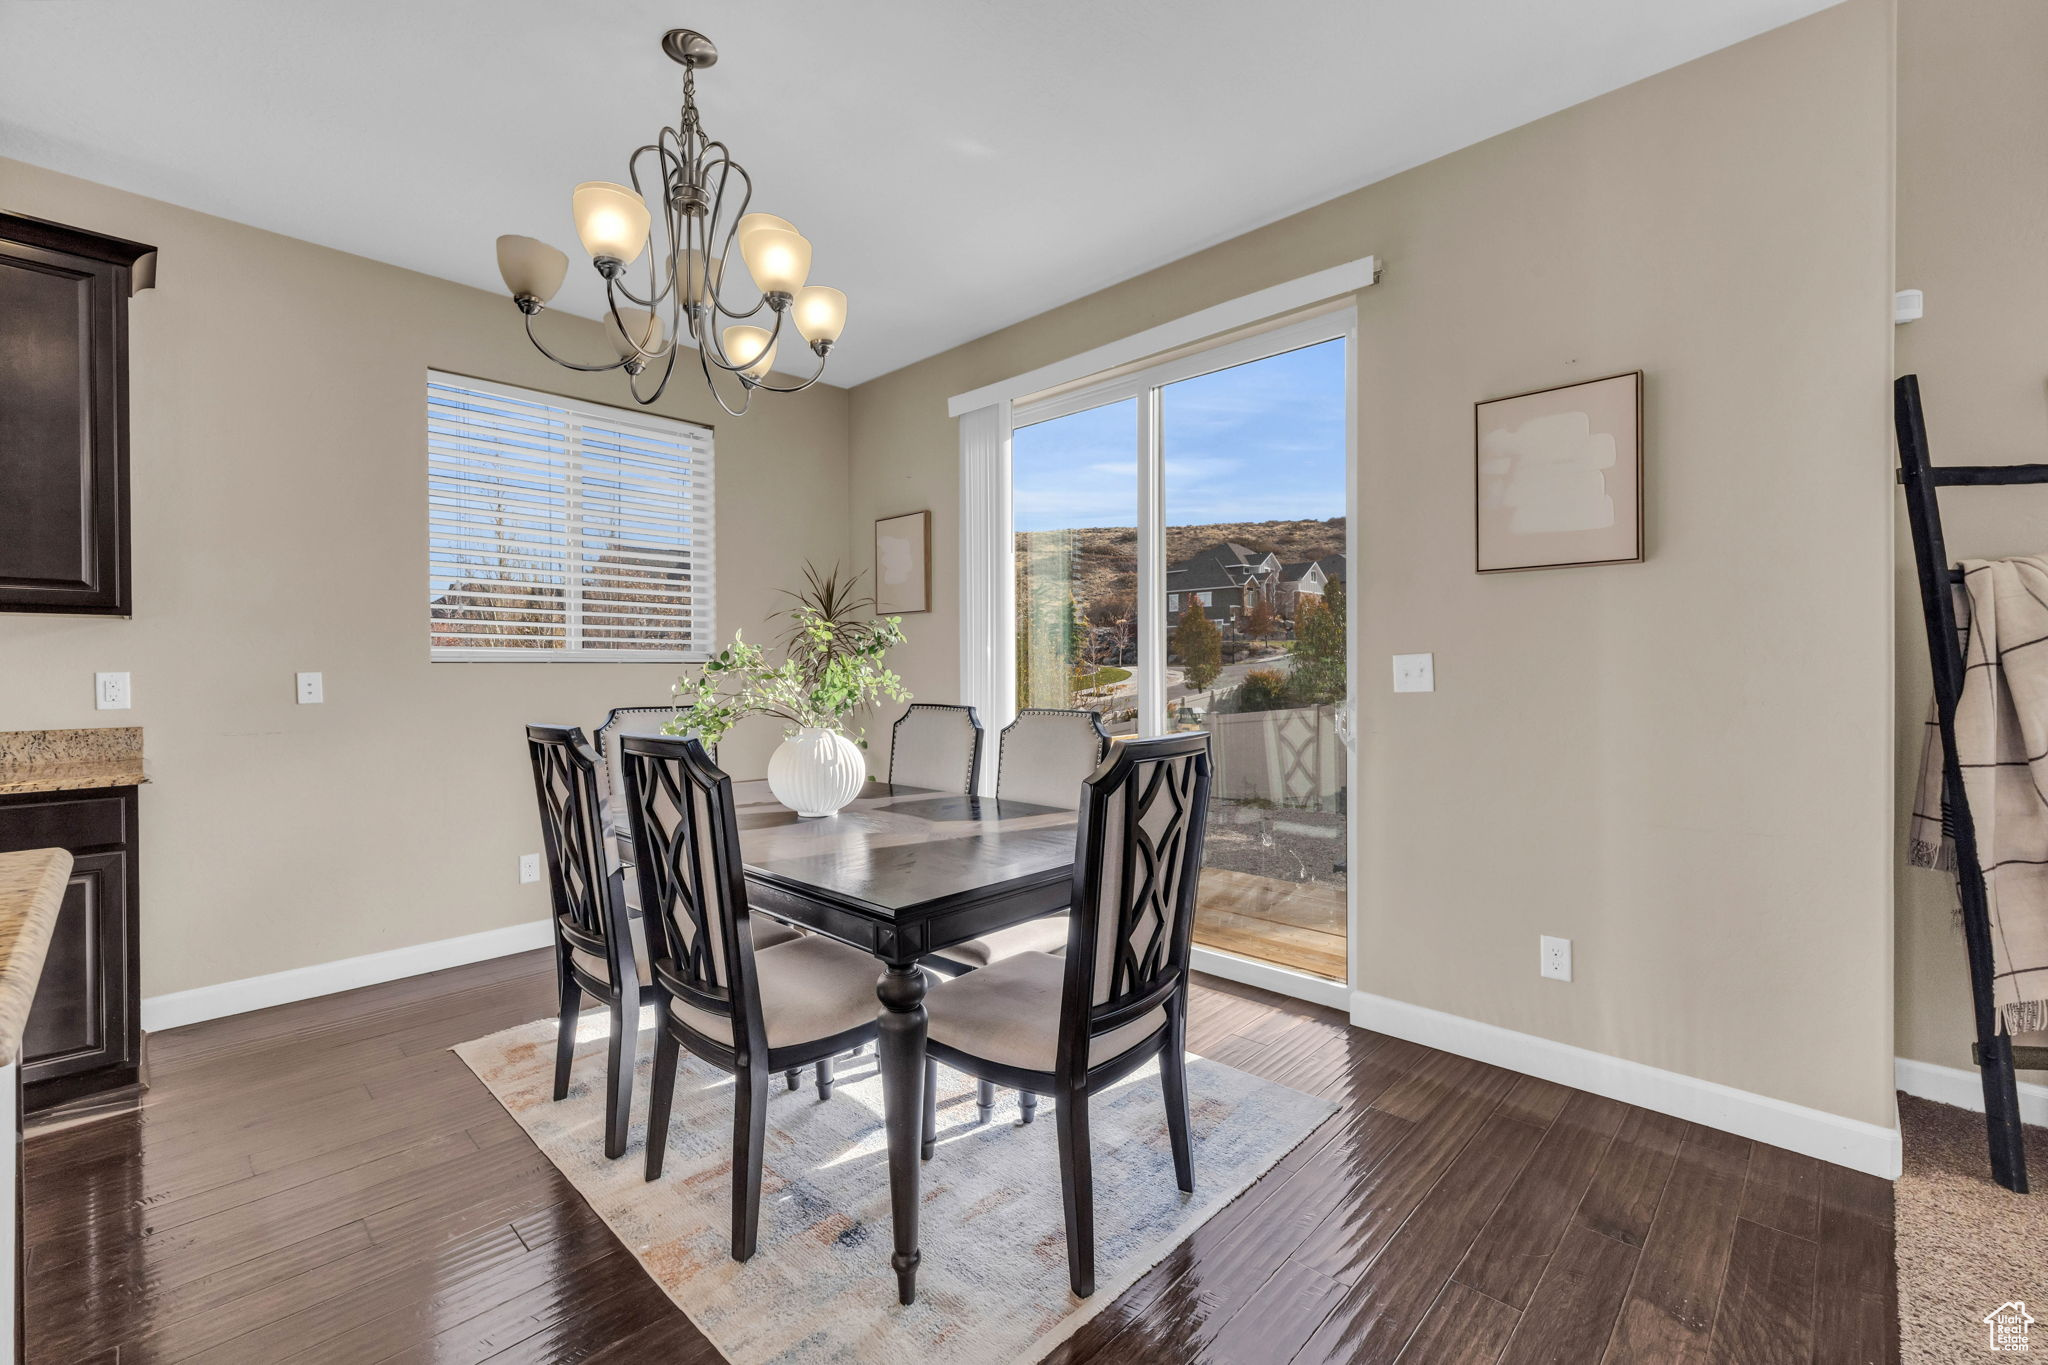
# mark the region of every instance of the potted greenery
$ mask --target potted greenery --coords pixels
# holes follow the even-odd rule
[[[837,570],[823,576],[807,564],[805,588],[788,593],[796,602],[783,616],[791,623],[781,642],[785,660],[772,666],[763,647],[745,642],[736,631],[734,641],[692,675],[686,672],[674,686],[679,714],[663,727],[667,733],[695,735],[709,746],[747,716],[767,715],[785,722],[785,740],[768,762],[767,778],[775,799],[804,817],[832,816],[858,794],[867,776],[863,742],[845,733],[846,719],[855,711],[880,699],[907,701],[911,696],[884,662],[887,651],[905,640],[899,617],[874,618],[872,597],[856,595],[853,580],[842,586]]]

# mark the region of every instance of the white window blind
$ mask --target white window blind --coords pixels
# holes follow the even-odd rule
[[[708,656],[714,639],[713,434],[706,426],[430,371],[427,378],[430,657],[439,660],[674,661]]]

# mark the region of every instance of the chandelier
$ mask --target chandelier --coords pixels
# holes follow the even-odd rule
[[[674,373],[679,343],[686,335],[714,396],[727,414],[744,415],[756,391],[797,392],[817,382],[845,323],[846,296],[836,288],[807,284],[812,246],[786,219],[750,211],[752,179],[723,143],[703,131],[695,101],[695,72],[717,62],[717,49],[706,36],[676,28],[662,38],[663,52],[686,69],[679,122],[636,151],[628,162],[632,185],[592,180],[575,187],[571,204],[577,232],[605,286],[607,307],[602,326],[617,357],[605,363],[586,364],[555,354],[535,335],[535,319],[562,285],[569,260],[564,253],[534,238],[507,234],[496,239],[500,271],[536,348],[556,364],[585,373],[624,369],[633,398],[644,406],[658,400]],[[788,386],[768,382],[786,326],[798,333],[818,361],[809,377]],[[727,265],[736,244],[752,287],[734,290]],[[646,254],[644,294],[633,290],[632,268]],[[640,387],[650,369],[657,374],[648,393]],[[658,243],[651,233],[657,216],[662,229]]]

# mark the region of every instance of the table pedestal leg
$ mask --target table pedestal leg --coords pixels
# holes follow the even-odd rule
[[[919,1259],[920,1157],[927,1015],[922,1002],[927,991],[924,972],[914,964],[890,965],[880,979],[876,992],[884,1008],[879,1019],[879,1067],[883,1084],[895,1247],[891,1260],[898,1279],[900,1303],[908,1305],[915,1301],[915,1280]]]

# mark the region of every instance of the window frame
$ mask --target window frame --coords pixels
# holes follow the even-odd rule
[[[500,382],[430,367],[422,386],[423,490],[430,583],[426,608],[428,661],[434,663],[580,663],[673,665],[702,662],[717,651],[716,432],[713,424]],[[431,485],[434,455],[430,444],[432,391],[438,385],[471,391],[480,395],[561,410],[578,431],[585,425],[601,428],[671,430],[702,446],[700,471],[691,472],[690,515],[695,528],[691,534],[691,645],[680,649],[522,648],[467,645],[442,647],[434,643],[436,618],[432,614],[436,514]],[[570,528],[581,527],[583,503],[576,490],[581,472],[572,457],[562,482]],[[582,593],[580,589],[565,597],[563,618],[569,638],[580,638]],[[573,452],[577,438],[572,435],[568,445]]]
[[[1006,486],[1013,477],[1008,452],[1010,434],[1021,428],[1132,399],[1136,402],[1138,649],[1141,676],[1163,677],[1168,648],[1165,542],[1165,468],[1162,391],[1173,384],[1340,339],[1347,345],[1347,555],[1355,555],[1356,477],[1355,417],[1357,329],[1355,304],[1347,298],[1172,354],[1153,364],[1132,366],[1095,382],[1082,380],[1043,395],[1026,395],[1008,406],[999,476]],[[1138,734],[1168,734],[1168,707],[1161,688],[1144,688],[1138,696]],[[1015,714],[1014,666],[994,677],[1001,716]],[[1014,533],[1006,487],[1002,501],[1002,544],[1011,543]],[[1213,592],[1185,590],[1205,609],[1214,607]],[[1006,595],[1010,610],[1003,635],[1015,634],[1015,602]]]

